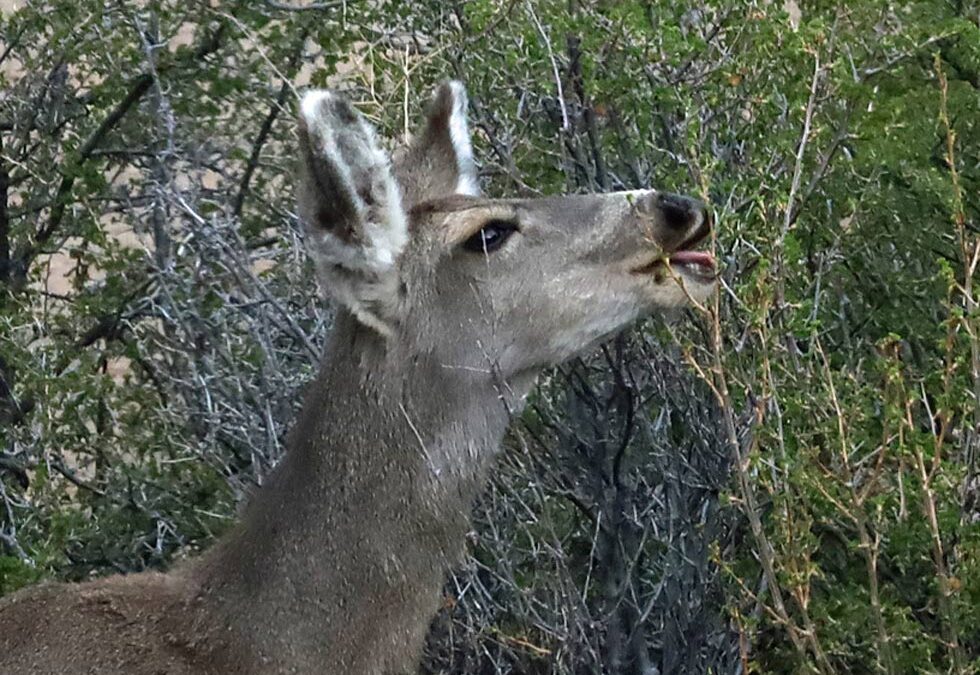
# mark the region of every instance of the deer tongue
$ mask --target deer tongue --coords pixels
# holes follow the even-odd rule
[[[699,265],[713,269],[715,266],[715,261],[713,257],[710,253],[698,251],[678,251],[670,254],[670,261],[672,264],[691,265]]]

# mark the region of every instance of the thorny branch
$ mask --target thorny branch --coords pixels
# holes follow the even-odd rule
[[[37,231],[32,242],[16,253],[17,267],[24,275],[32,260],[59,229],[63,221],[80,168],[92,157],[93,153],[119,123],[152,87],[155,78],[147,72],[135,77],[127,88],[127,93],[79,147],[61,172],[62,177],[56,190],[47,222]],[[200,61],[220,48],[225,30],[225,24],[220,24],[215,28],[211,29],[193,52],[189,63]],[[187,66],[186,62],[178,61],[158,67],[158,72],[168,72]]]

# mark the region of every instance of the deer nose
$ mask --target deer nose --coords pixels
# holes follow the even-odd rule
[[[706,217],[707,211],[703,203],[695,199],[688,197],[671,193],[655,193],[656,207],[659,211],[664,224],[671,229],[686,231],[692,227],[699,225]]]
[[[678,194],[652,191],[635,202],[636,211],[647,220],[656,223],[660,242],[667,249],[674,249],[690,240],[702,238],[710,229],[710,212],[703,203],[698,200]]]

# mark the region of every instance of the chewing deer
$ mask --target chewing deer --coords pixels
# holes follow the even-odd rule
[[[0,673],[19,674],[376,674],[413,672],[448,569],[461,558],[471,502],[477,496],[512,414],[520,410],[539,370],[572,357],[652,311],[707,297],[714,285],[712,256],[690,250],[710,229],[706,208],[692,199],[651,191],[530,199],[488,199],[480,196],[467,128],[465,91],[453,81],[438,88],[423,129],[393,163],[379,144],[371,126],[340,94],[312,91],[301,100],[299,211],[321,286],[339,306],[327,352],[279,467],[246,507],[241,522],[206,554],[169,572],[112,577],[76,585],[50,584],[31,588],[0,601]]]

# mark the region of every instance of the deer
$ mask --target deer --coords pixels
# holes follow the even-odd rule
[[[710,210],[697,199],[654,190],[525,198],[487,198],[481,194],[467,118],[467,94],[460,82],[446,81],[435,90],[419,133],[393,155],[385,150],[374,127],[343,94],[333,90],[310,90],[299,100],[297,212],[319,285],[336,309],[319,373],[311,384],[279,465],[248,501],[237,524],[204,553],[175,565],[168,573],[144,572],[73,583],[42,583],[0,600],[0,672],[10,675],[176,675],[281,674],[372,675],[417,672],[428,625],[440,606],[445,575],[464,557],[471,507],[483,488],[506,431],[543,370],[579,355],[644,317],[707,299],[717,284],[714,257],[694,248],[711,233]]]

